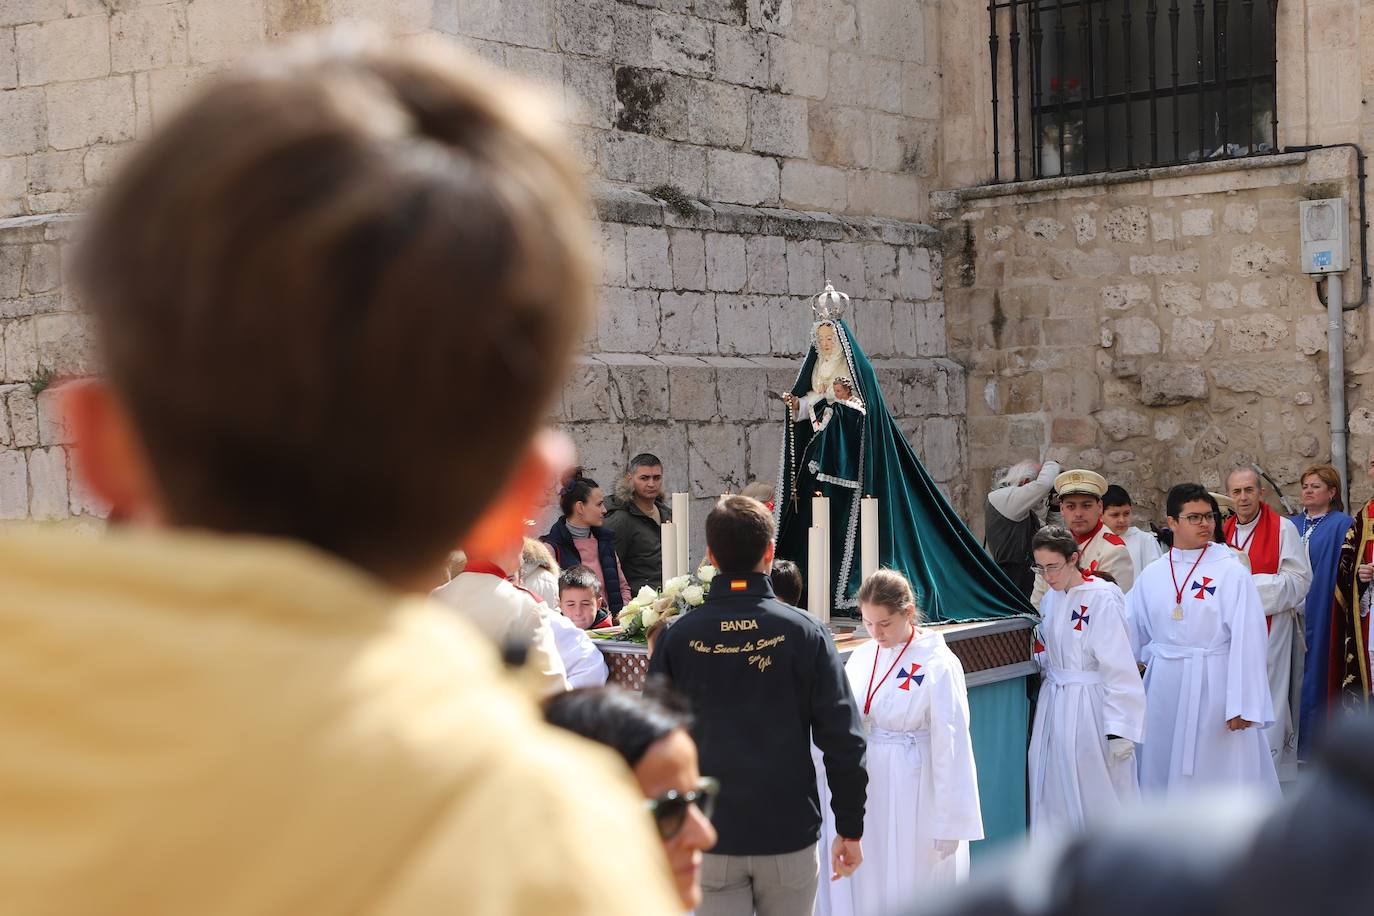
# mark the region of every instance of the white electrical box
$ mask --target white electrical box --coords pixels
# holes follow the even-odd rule
[[[1347,205],[1344,198],[1300,201],[1301,259],[1301,270],[1307,274],[1326,274],[1345,272],[1350,266]]]

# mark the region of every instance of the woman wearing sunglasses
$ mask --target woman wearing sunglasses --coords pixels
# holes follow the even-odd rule
[[[1089,819],[1109,817],[1120,810],[1123,803],[1138,799],[1134,746],[1144,738],[1145,694],[1132,649],[1122,593],[1116,585],[1081,572],[1078,541],[1068,529],[1046,526],[1032,536],[1032,549],[1037,571],[1050,586],[1039,607],[1041,617],[1036,657],[1043,675],[1029,752],[1031,829],[1036,834],[1064,834],[1081,829]]]
[[[646,799],[646,808],[655,820],[683,907],[690,911],[702,901],[699,881],[702,853],[715,845],[717,837],[709,819],[718,793],[718,783],[699,774],[697,749],[689,733],[690,719],[665,696],[641,695],[610,685],[581,689],[554,696],[545,705],[546,721],[614,749],[628,763]]]

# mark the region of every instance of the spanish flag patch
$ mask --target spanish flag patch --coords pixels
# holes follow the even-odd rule
[[[747,590],[748,586],[748,580],[731,580],[729,587],[731,591],[740,591]]]

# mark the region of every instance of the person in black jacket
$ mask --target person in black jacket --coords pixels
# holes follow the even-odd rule
[[[702,770],[720,779],[721,793],[715,821],[720,841],[702,863],[703,904],[696,911],[703,916],[736,916],[811,913],[819,878],[816,850],[821,820],[811,742],[822,751],[838,836],[829,854],[833,873],[850,875],[862,860],[861,839],[866,796],[865,745],[859,711],[833,643],[820,622],[775,598],[768,575],[773,558],[774,523],[765,506],[750,497],[726,496],[717,503],[705,523],[709,559],[718,569],[704,604],[675,622],[662,634],[650,661],[650,674],[661,674],[691,703],[696,720],[692,733],[700,749]]]

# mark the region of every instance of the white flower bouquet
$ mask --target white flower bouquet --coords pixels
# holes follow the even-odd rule
[[[641,642],[647,641],[647,632],[660,620],[666,620],[669,624],[703,603],[717,571],[712,565],[704,564],[694,574],[678,576],[665,582],[661,593],[645,585],[620,613],[617,622],[622,628],[618,638]]]

